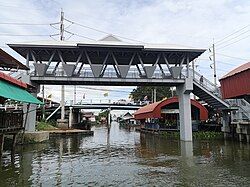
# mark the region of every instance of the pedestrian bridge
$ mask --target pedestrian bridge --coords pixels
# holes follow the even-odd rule
[[[103,39],[95,42],[83,42],[55,41],[33,42],[9,44],[9,46],[26,59],[26,65],[35,71],[30,74],[30,80],[38,84],[63,85],[125,85],[129,86],[148,85],[176,86],[185,83],[185,78],[188,77],[188,68],[183,68],[188,64],[203,53],[206,50],[202,49],[175,45],[159,45],[142,43],[138,44],[126,43],[112,36],[108,36]]]
[[[48,84],[49,85],[80,85],[131,86],[176,86],[179,99],[181,140],[188,141],[192,141],[191,114],[190,94],[193,89],[193,80],[189,68],[189,64],[203,53],[205,49],[174,45],[139,43],[131,43],[125,42],[111,35],[100,40],[92,42],[49,41],[39,42],[32,42],[9,44],[9,46],[26,59],[26,65],[30,68],[31,72],[27,72],[30,83],[34,85]],[[64,119],[64,102],[62,102],[62,119]],[[34,130],[34,125],[29,129]],[[34,115],[32,119],[36,119]],[[61,100],[64,101],[64,96]]]

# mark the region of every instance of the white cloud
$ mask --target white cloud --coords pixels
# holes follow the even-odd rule
[[[250,1],[240,0],[211,0],[207,1],[201,0],[133,0],[135,1],[121,0],[106,1],[104,0],[88,0],[82,1],[70,0],[58,1],[42,0],[28,1],[15,0],[0,2],[0,12],[1,22],[21,22],[46,23],[57,22],[59,19],[59,12],[61,7],[64,9],[66,18],[101,30],[146,42],[159,43],[173,43],[206,48],[212,45],[213,38],[217,41],[229,34],[249,24],[250,16]],[[250,35],[249,31],[234,40],[216,46],[218,53],[239,57],[250,60],[249,47],[250,36],[227,47],[220,49],[219,48]],[[59,32],[48,26],[20,26],[0,25],[1,33],[30,34],[53,34]],[[244,60],[229,58],[218,54],[216,55],[218,72],[218,76],[222,77],[225,73],[243,63]],[[199,72],[212,79],[213,70],[208,67],[211,63],[208,59],[209,54],[207,53],[200,58],[208,60],[197,61]],[[74,25],[72,25],[69,30],[88,37],[98,39],[103,37],[103,34]],[[0,36],[0,46],[4,45],[8,42],[50,39],[49,37],[6,37]],[[93,97],[103,97],[95,91],[89,91]],[[11,50],[3,48],[20,59],[24,62],[24,59],[21,58]],[[59,88],[55,95],[60,98]],[[82,38],[72,37],[71,40],[78,40]],[[69,93],[68,98],[74,98]],[[249,26],[245,31],[249,30]],[[234,65],[225,64],[229,63]]]

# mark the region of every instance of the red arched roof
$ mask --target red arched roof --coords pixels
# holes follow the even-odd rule
[[[173,97],[168,99],[167,99],[157,102],[154,103],[143,107],[139,109],[134,113],[135,119],[139,119],[154,118],[161,118],[161,108],[167,105],[174,103],[178,103],[178,99],[177,97]],[[191,100],[191,105],[195,106],[196,107],[200,110],[200,120],[207,120],[208,118],[208,112],[206,108],[197,101],[192,99]]]

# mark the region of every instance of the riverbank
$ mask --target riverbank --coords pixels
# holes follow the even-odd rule
[[[152,134],[168,138],[176,139],[179,140],[180,138],[180,132],[176,130],[163,131],[159,131],[154,129],[149,129],[141,128],[136,130],[142,133],[145,133]],[[192,133],[193,135],[193,139],[224,139],[224,134],[222,132],[204,131],[196,131]]]

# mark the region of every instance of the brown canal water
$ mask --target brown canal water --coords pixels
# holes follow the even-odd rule
[[[166,138],[130,131],[120,128],[117,123],[113,123],[109,135],[106,127],[94,127],[94,136],[88,137],[77,136],[71,137],[52,137],[47,144],[27,145],[24,147],[18,147],[16,153],[12,159],[9,151],[5,152],[1,161],[0,172],[0,186],[76,186],[250,186],[250,146],[242,143],[226,141],[193,141],[193,156],[190,144],[184,144],[177,140],[167,140]]]

